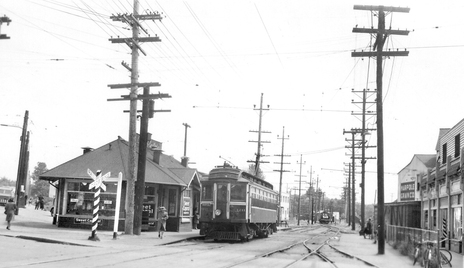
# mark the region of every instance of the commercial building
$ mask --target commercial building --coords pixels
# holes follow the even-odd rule
[[[455,252],[463,253],[462,247],[463,239],[463,204],[464,178],[462,170],[464,162],[464,157],[462,157],[464,150],[464,120],[462,120],[452,128],[440,129],[436,149],[436,155],[415,155],[412,160],[399,174],[398,186],[399,194],[398,202],[413,202],[418,201],[420,204],[420,226],[422,229],[439,230],[443,241],[442,246]]]
[[[49,181],[56,188],[55,209],[55,216],[54,223],[60,227],[81,228],[90,228],[92,216],[94,197],[94,192],[89,186],[94,180],[88,175],[88,170],[94,173],[100,169],[102,174],[110,173],[112,178],[122,174],[122,192],[120,200],[119,230],[123,232],[128,204],[126,199],[127,183],[129,172],[127,167],[129,150],[128,142],[119,137],[118,138],[96,149],[84,148],[83,154],[52,169],[40,175],[40,179]],[[156,229],[158,214],[158,207],[162,206],[166,208],[169,216],[166,227],[168,231],[180,231],[191,230],[194,209],[199,208],[201,184],[199,174],[196,169],[188,168],[186,162],[181,163],[172,157],[162,153],[162,144],[151,139],[148,145],[145,176],[145,192],[143,204],[142,229],[148,231]],[[117,197],[116,191],[117,183],[103,181],[107,189],[100,194],[99,215],[99,229],[113,230]]]

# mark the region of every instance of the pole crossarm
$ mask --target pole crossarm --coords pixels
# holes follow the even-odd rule
[[[172,97],[168,94],[150,94],[148,95],[137,95],[137,97],[133,99],[135,99],[135,100],[154,99],[159,99],[170,98]],[[132,100],[130,97],[130,95],[121,95],[122,98],[112,98],[106,100],[108,101],[128,101]]]
[[[161,86],[161,84],[157,82],[147,82],[143,83],[139,83],[117,84],[109,84],[108,87],[112,88],[110,89],[128,88],[136,87],[138,88],[142,87]]]
[[[377,29],[371,28],[353,28],[352,32],[355,33],[367,33],[374,34],[381,33],[385,34],[390,35],[408,35],[410,31],[406,30],[397,30],[387,29],[382,32],[381,32]]]
[[[381,52],[380,55],[381,56],[387,57],[400,56],[407,56],[409,55],[409,51],[383,51],[385,52]],[[375,51],[371,52],[364,52],[366,51],[357,52],[355,51],[351,53],[352,58],[353,57],[377,57],[379,54],[379,53]]]
[[[132,20],[130,19],[143,20],[161,20],[162,18],[161,14],[157,13],[152,13],[154,14],[135,15],[131,14],[119,14],[111,16],[109,17],[114,21],[119,21],[126,22]]]
[[[381,6],[365,5],[354,5],[354,10],[358,10],[375,11],[394,12],[398,12],[409,13],[410,9],[411,8],[405,7],[395,7],[385,6],[379,5]]]
[[[113,38],[107,39],[113,43],[131,43],[135,44],[139,42],[159,42],[162,40],[157,36],[153,37],[140,37],[136,39],[130,38]]]

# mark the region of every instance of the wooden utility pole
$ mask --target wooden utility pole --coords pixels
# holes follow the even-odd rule
[[[297,225],[300,225],[300,219],[301,197],[301,184],[302,170],[302,166],[305,162],[302,161],[302,154],[300,154],[300,160],[299,164],[300,166],[299,183],[299,189],[298,206],[298,216]]]
[[[285,157],[283,156],[288,156],[290,155],[284,155],[284,141],[290,137],[288,135],[286,139],[285,137],[285,127],[283,126],[282,134],[282,138],[277,137],[282,140],[281,154],[279,155],[274,155],[282,157],[280,162],[275,162],[275,164],[280,164],[280,170],[273,170],[280,173],[279,188],[278,208],[278,223],[277,221],[278,226],[280,226],[281,220],[282,214],[281,216],[281,211],[282,187],[283,172],[290,172],[287,170],[283,170],[283,165],[286,164],[291,164],[289,163],[284,163],[283,158]]]
[[[367,92],[364,88],[362,92],[352,90],[352,92],[356,94],[358,93],[362,93],[362,103],[353,101],[351,102],[356,105],[362,104],[362,113],[360,114],[362,116],[361,145],[362,152],[361,163],[361,227],[363,228],[365,225],[365,165],[367,161],[365,153],[366,149],[366,140],[365,138],[366,134],[369,134],[368,129],[366,129],[366,115],[372,116],[377,115],[372,111],[367,111],[367,104],[373,105],[377,102],[367,102],[367,98],[372,96],[376,96],[375,91],[372,95],[372,92],[369,92],[369,96],[367,96]],[[352,111],[352,115],[359,115],[353,112]],[[375,130],[374,128],[369,130]],[[368,146],[371,147],[376,147],[374,146]]]
[[[364,10],[373,12],[377,12],[378,22],[378,29],[368,28],[353,28],[353,33],[363,33],[376,34],[376,40],[373,49],[375,51],[361,52],[352,52],[352,57],[376,57],[377,63],[377,79],[376,83],[377,87],[377,103],[376,107],[377,113],[377,165],[378,209],[377,214],[379,227],[378,254],[385,254],[385,226],[384,203],[384,154],[383,131],[383,109],[382,78],[383,72],[382,67],[383,57],[404,56],[408,56],[409,52],[407,51],[383,51],[383,47],[388,36],[393,35],[408,35],[410,31],[404,30],[399,30],[385,29],[385,13],[400,12],[408,13],[411,8],[378,6],[369,6],[355,5],[354,10]]]
[[[257,145],[258,143],[256,157],[255,161],[250,160],[246,162],[253,162],[255,163],[255,176],[258,176],[259,170],[259,164],[262,163],[268,163],[270,162],[261,161],[261,157],[265,155],[261,155],[261,151],[262,143],[270,143],[270,141],[262,141],[261,138],[261,134],[264,133],[271,133],[268,131],[262,131],[262,114],[263,110],[269,110],[269,104],[267,109],[263,109],[262,104],[263,106],[263,93],[261,93],[260,108],[258,109],[255,108],[254,110],[259,110],[259,127],[258,131],[249,130],[251,131],[249,132],[257,132],[258,134],[258,141],[248,141],[251,142],[257,142]]]
[[[28,151],[29,135],[29,131],[27,131],[28,125],[28,119],[29,113],[26,109],[25,113],[23,125],[22,130],[22,134],[20,140],[21,141],[20,145],[20,149],[18,167],[17,177],[16,184],[16,202],[17,208],[15,211],[15,215],[19,215],[19,207],[22,206],[25,196],[22,192],[23,189],[25,191],[27,176]]]
[[[183,123],[183,125],[185,128],[184,146],[184,157],[187,157],[187,129],[191,127],[191,126],[186,123]]]
[[[133,234],[134,224],[134,198],[136,174],[136,127],[137,105],[137,92],[139,87],[154,86],[159,86],[159,83],[139,83],[138,78],[138,67],[139,49],[145,56],[146,54],[139,44],[142,42],[157,42],[161,41],[159,37],[139,37],[141,28],[146,34],[147,32],[141,25],[139,20],[161,20],[161,16],[157,13],[153,13],[145,15],[139,15],[139,0],[134,0],[133,14],[121,14],[109,17],[115,21],[119,21],[127,23],[132,29],[132,38],[110,38],[111,43],[126,43],[131,49],[131,65],[129,68],[126,63],[122,62],[122,65],[131,72],[131,84],[108,85],[111,88],[130,88],[130,92],[129,96],[123,96],[123,99],[115,99],[118,100],[130,100],[129,131],[129,146],[128,167],[129,175],[127,179],[126,210],[125,221],[125,234]]]
[[[351,226],[351,163],[349,163],[348,181],[347,196],[347,213],[346,218],[349,226],[350,224]]]

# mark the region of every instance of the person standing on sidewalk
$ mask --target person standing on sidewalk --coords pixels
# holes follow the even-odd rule
[[[168,214],[165,208],[166,207],[160,207],[158,210],[158,226],[159,238],[162,239],[163,239],[164,232],[166,231],[166,222],[168,218]]]
[[[7,204],[5,204],[5,210],[7,225],[6,229],[10,230],[11,221],[13,220],[15,211],[16,209],[16,205],[14,202],[13,198],[10,198]]]

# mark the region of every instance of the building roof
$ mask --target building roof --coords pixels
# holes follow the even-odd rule
[[[103,175],[111,171],[111,177],[116,177],[121,172],[124,180],[130,175],[127,167],[129,147],[128,142],[119,137],[117,139],[94,150],[79,156],[41,174],[39,178],[43,180],[55,181],[61,178],[66,178],[91,179],[87,172],[88,168],[94,173],[100,169]],[[196,170],[182,166],[180,162],[176,160],[171,156],[165,155],[161,153],[160,157],[159,164],[155,163],[151,154],[154,153],[148,149],[146,167],[145,175],[146,173],[145,181],[155,183],[162,184],[175,185],[187,187],[194,178],[198,176]]]
[[[434,168],[435,166],[436,158],[436,154],[415,154],[416,157],[428,168]]]
[[[409,163],[401,170],[399,171],[401,172],[409,167],[414,160],[415,158],[419,160],[421,162],[428,168],[435,168],[436,154],[415,154]]]

